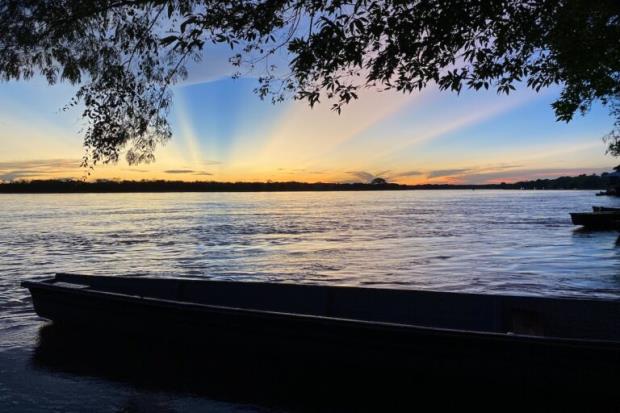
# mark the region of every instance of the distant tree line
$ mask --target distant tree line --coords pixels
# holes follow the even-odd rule
[[[146,192],[246,192],[289,191],[358,191],[381,190],[461,189],[588,189],[592,190],[601,189],[617,186],[620,182],[617,177],[604,173],[600,175],[581,175],[574,177],[561,177],[553,179],[541,179],[511,183],[473,185],[469,184],[435,184],[405,185],[384,182],[362,183],[306,183],[293,181],[289,182],[226,182],[204,181],[187,182],[183,181],[153,180],[132,181],[124,180],[99,180],[92,182],[88,182],[76,180],[41,180],[19,181],[0,184],[0,193],[109,193]]]
[[[188,182],[184,181],[154,180],[131,181],[123,180],[99,180],[92,182],[88,182],[73,180],[33,180],[0,184],[0,193],[76,193],[107,192],[245,192],[278,191],[326,191],[369,190],[390,190],[409,189],[408,186],[391,183],[381,185],[362,183],[318,183],[288,182],[225,182],[203,181]]]
[[[525,181],[512,184],[505,184],[511,187],[515,187],[527,189],[605,189],[618,184],[618,177],[610,176],[608,173],[604,173],[600,176],[595,174],[589,175],[584,174],[574,177],[561,177],[553,179],[539,179],[531,181]]]

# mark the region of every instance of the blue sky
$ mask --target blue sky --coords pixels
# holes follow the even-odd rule
[[[252,78],[230,79],[230,70],[215,53],[215,57],[191,68],[189,81],[175,87],[174,107],[170,116],[174,139],[156,152],[157,162],[147,165],[129,166],[124,162],[98,167],[91,178],[215,180],[250,181],[285,180],[346,182],[367,180],[379,175],[401,183],[442,182],[484,183],[607,171],[620,162],[606,154],[602,136],[611,129],[613,121],[604,107],[596,106],[585,116],[578,115],[570,124],[556,122],[550,105],[559,93],[559,89],[549,89],[540,94],[521,88],[508,97],[490,91],[478,92],[466,91],[460,95],[430,89],[408,95],[370,90],[362,91],[360,100],[345,107],[341,115],[332,112],[328,101],[311,110],[304,102],[289,101],[275,105],[259,99],[253,92],[258,82]],[[83,153],[80,130],[83,126],[78,110],[61,111],[75,90],[67,85],[48,86],[40,78],[27,82],[0,83],[0,180],[54,177],[82,177],[84,172],[77,166]]]

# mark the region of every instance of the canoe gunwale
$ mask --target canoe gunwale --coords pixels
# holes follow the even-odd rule
[[[58,284],[57,277],[76,277],[109,278],[113,279],[130,280],[163,280],[183,282],[186,281],[196,281],[221,284],[232,284],[236,285],[241,284],[270,286],[271,285],[278,285],[300,287],[315,287],[327,289],[339,289],[370,290],[374,292],[388,292],[392,291],[405,292],[414,292],[418,294],[430,295],[439,294],[443,295],[447,294],[456,296],[459,295],[464,295],[472,297],[484,297],[507,298],[515,297],[526,298],[529,300],[552,301],[610,302],[616,302],[620,303],[620,297],[616,298],[587,297],[579,296],[550,296],[528,295],[514,295],[497,293],[489,294],[470,292],[460,292],[419,289],[421,290],[397,289],[393,288],[337,285],[298,284],[287,282],[242,281],[220,280],[198,280],[194,278],[168,277],[164,278],[148,277],[116,276],[106,276],[84,275],[69,273],[57,273],[53,278],[49,278],[33,281],[23,281],[22,286],[31,283],[50,285],[54,285]],[[192,303],[192,301],[176,300],[167,300],[170,301],[177,301],[183,303]],[[94,288],[89,286],[90,291],[105,291]],[[140,295],[134,294],[125,294],[123,295],[140,297]],[[81,284],[78,282],[67,282],[73,284]]]

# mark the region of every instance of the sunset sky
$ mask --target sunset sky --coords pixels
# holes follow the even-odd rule
[[[275,105],[259,99],[252,91],[258,82],[252,78],[230,79],[231,70],[218,55],[192,68],[187,81],[175,87],[174,107],[170,117],[173,128],[173,140],[156,152],[157,162],[147,165],[128,166],[124,160],[116,165],[98,166],[90,178],[211,180],[224,181],[254,181],[361,182],[380,176],[398,183],[487,183],[608,171],[620,161],[607,155],[601,137],[611,129],[613,121],[605,108],[597,106],[585,117],[578,115],[571,124],[557,123],[550,105],[560,90],[550,89],[538,94],[522,88],[511,96],[499,96],[494,92],[467,92],[457,95],[431,88],[411,95],[368,90],[361,93],[361,99],[345,107],[341,116],[331,111],[327,102],[311,110],[304,102],[289,101]],[[69,85],[48,86],[41,78],[29,82],[0,83],[0,180],[47,178],[81,178],[85,172],[78,166],[83,153],[80,112],[61,110],[75,90]]]

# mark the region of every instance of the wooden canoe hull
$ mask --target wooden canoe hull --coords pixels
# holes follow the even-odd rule
[[[617,386],[620,381],[620,344],[616,341],[565,339],[423,327],[400,324],[320,317],[310,315],[260,311],[218,306],[209,306],[117,294],[110,294],[29,283],[24,283],[31,291],[36,312],[42,317],[73,329],[99,331],[124,337],[135,336],[155,342],[172,341],[186,345],[191,342],[190,357],[199,365],[213,363],[214,354],[218,361],[243,359],[246,365],[266,358],[274,368],[279,363],[297,371],[314,371],[313,377],[330,374],[335,371],[356,371],[354,379],[372,380],[395,374],[415,377],[416,385],[440,382],[458,383],[462,386],[472,383],[494,385],[500,380],[502,387],[513,388],[527,384],[528,389],[570,388],[595,389],[597,394],[617,394]]]

